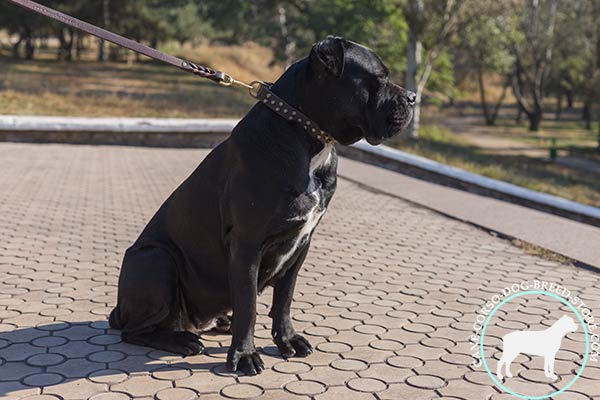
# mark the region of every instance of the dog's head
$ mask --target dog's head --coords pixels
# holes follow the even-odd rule
[[[564,315],[563,315],[557,323],[561,325],[561,330],[567,333],[573,332],[577,331],[578,327],[578,326],[570,316]]]
[[[364,138],[371,144],[377,144],[403,130],[411,121],[416,95],[390,81],[388,69],[377,55],[370,49],[342,38],[330,37],[314,45],[308,59],[308,83],[305,97],[312,100],[310,115],[319,115],[315,119],[341,143],[347,145]]]

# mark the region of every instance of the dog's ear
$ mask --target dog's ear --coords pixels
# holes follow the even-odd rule
[[[319,79],[333,76],[337,78],[341,76],[343,72],[345,61],[345,56],[346,40],[339,37],[329,36],[325,39],[315,44],[312,49],[309,58],[310,66]]]

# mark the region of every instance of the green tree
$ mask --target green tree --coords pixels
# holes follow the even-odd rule
[[[529,130],[534,131],[539,130],[543,115],[543,108],[546,80],[552,64],[559,0],[527,0],[520,3],[523,7],[518,23],[518,34],[513,37],[511,47],[515,62],[514,75],[512,88],[520,109],[524,111],[529,121]]]
[[[470,0],[457,1],[452,0],[407,0],[401,3],[408,26],[407,61],[407,67],[405,81],[406,88],[416,93],[416,100],[413,119],[406,132],[408,136],[417,137],[420,123],[420,112],[423,93],[432,75],[437,61],[451,46],[454,40],[473,20],[481,8],[478,1]]]
[[[497,4],[488,4],[489,9],[466,28],[458,43],[458,54],[468,60],[466,67],[470,73],[475,75],[478,83],[481,106],[485,124],[489,126],[494,125],[500,109],[511,81],[510,74],[514,60],[509,51],[511,30],[511,10],[507,3],[499,3]],[[494,103],[490,105],[486,87],[486,76],[493,74],[505,77],[501,93]]]

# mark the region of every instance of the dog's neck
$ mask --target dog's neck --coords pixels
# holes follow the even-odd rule
[[[562,320],[558,320],[552,325],[548,328],[546,329],[548,330],[555,331],[563,333],[564,331],[565,335],[568,331],[562,326],[561,321]]]
[[[271,91],[281,98],[291,106],[304,113],[310,118],[313,118],[307,110],[311,108],[307,101],[305,91],[300,89],[306,87],[306,60],[300,60],[289,68],[271,87]],[[309,153],[309,157],[313,158],[323,150],[332,147],[325,145],[314,136],[310,134],[299,124],[283,120],[289,127],[290,131],[299,138],[302,138],[302,141]],[[327,125],[327,121],[313,121],[323,128]],[[274,113],[273,112],[274,118],[282,118]]]

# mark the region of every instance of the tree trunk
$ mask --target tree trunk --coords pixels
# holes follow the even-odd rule
[[[66,41],[65,35],[64,33],[64,29],[61,27],[59,30],[58,38],[59,42],[59,46],[57,50],[57,59],[59,60],[63,60],[65,55]]]
[[[599,115],[598,128],[597,145],[596,152],[599,153],[600,153],[600,112]]]
[[[83,48],[83,38],[80,31],[76,31],[75,49],[76,53],[76,59],[79,60],[81,59],[81,56]]]
[[[485,89],[485,84],[483,74],[483,68],[480,64],[477,69],[477,73],[479,90],[481,106],[486,126],[494,125],[494,121],[492,120],[486,98]]]
[[[287,14],[285,6],[281,4],[278,10],[279,16],[279,23],[280,31],[282,39],[282,44],[285,60],[285,66],[286,70],[294,61],[294,57],[295,43],[290,37],[288,28],[287,23]]]
[[[510,79],[507,79],[503,86],[503,88],[500,96],[494,105],[493,109],[491,112],[488,104],[486,99],[485,88],[485,84],[483,76],[483,68],[480,66],[478,69],[478,75],[479,87],[481,102],[486,126],[491,126],[495,125],[495,122],[499,113],[500,108],[505,98],[508,87],[510,84]]]
[[[517,115],[515,119],[515,123],[518,125],[522,123],[523,115],[523,109],[520,104],[517,104],[517,106],[518,110]]]
[[[592,117],[591,108],[591,103],[589,100],[585,100],[582,112],[582,117],[584,121],[586,130],[591,130],[591,121]]]
[[[562,108],[562,104],[563,94],[561,90],[557,95],[557,100],[556,109],[555,118],[557,121],[561,119]]]
[[[73,53],[74,39],[75,31],[74,33],[74,28],[69,27],[67,30],[69,35],[68,34],[69,39],[67,43],[66,44],[66,60],[68,61],[72,61],[73,57],[72,58]]]
[[[574,94],[572,90],[568,90],[566,93],[567,105],[567,109],[569,110],[573,110]]]
[[[28,26],[25,30],[25,59],[30,60],[32,60],[34,56],[34,47],[31,29]]]
[[[543,114],[541,109],[538,109],[532,113],[528,113],[527,115],[529,122],[529,131],[539,131],[540,126],[542,119]]]
[[[12,49],[13,57],[17,59],[19,58],[20,52],[21,43],[23,42],[25,38],[24,31],[23,29],[19,29],[19,34],[17,42],[13,45]]]
[[[416,93],[416,98],[413,113],[413,117],[411,122],[407,128],[405,134],[410,137],[414,138],[418,138],[418,131],[420,123],[420,112],[422,96],[422,91],[419,90],[417,86],[417,73],[422,60],[422,43],[412,29],[409,29],[408,40],[408,49],[407,66],[406,81],[405,83],[406,89]]]
[[[109,29],[110,21],[110,0],[103,0],[102,4],[103,22],[103,26],[105,29]],[[100,39],[99,41],[98,54],[98,61],[103,62],[106,60],[106,44],[104,40]]]
[[[502,105],[506,95],[511,79],[507,78],[504,84],[501,94],[494,107],[493,111],[490,116],[490,126],[494,125],[499,113],[499,111]]]
[[[600,153],[600,114],[599,112],[598,130],[597,143],[597,147],[596,149],[597,153]]]
[[[33,39],[29,36],[26,40],[25,45],[25,59],[28,60],[32,60],[34,57],[34,52],[35,48],[33,43]]]

